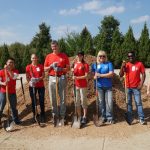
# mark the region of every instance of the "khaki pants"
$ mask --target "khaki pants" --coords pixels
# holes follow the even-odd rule
[[[76,106],[79,107],[80,107],[81,104],[83,108],[83,109],[87,108],[87,89],[86,88],[82,88],[76,87]]]
[[[53,115],[59,116],[60,115],[61,117],[65,117],[66,109],[66,90],[67,80],[65,75],[60,76],[62,77],[57,77],[58,79],[58,93],[60,100],[60,109],[59,111],[57,106],[56,91],[56,77],[54,76],[49,76],[49,93],[50,101],[52,105],[52,111]]]

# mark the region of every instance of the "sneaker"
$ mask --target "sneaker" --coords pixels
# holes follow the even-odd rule
[[[145,125],[147,123],[142,119],[139,120],[139,121],[141,125]]]
[[[81,120],[81,124],[86,124],[87,122],[86,116],[85,118],[84,116]]]
[[[114,124],[115,123],[114,120],[108,120],[106,121],[110,124]]]

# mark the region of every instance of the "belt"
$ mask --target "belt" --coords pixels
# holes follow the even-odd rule
[[[65,74],[61,74],[63,75],[48,75],[53,77],[57,76],[58,77],[65,76]]]

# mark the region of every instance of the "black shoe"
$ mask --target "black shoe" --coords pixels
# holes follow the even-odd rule
[[[14,120],[14,121],[16,125],[19,125],[23,122],[21,120],[18,119]]]
[[[129,119],[127,111],[124,115],[124,117],[127,123],[130,125],[132,124],[132,121],[130,120]]]
[[[102,123],[106,123],[108,121],[106,120],[108,119],[105,118],[101,119],[101,121]]]
[[[86,116],[85,118],[84,116],[81,120],[81,124],[86,124],[87,122]]]
[[[45,116],[43,115],[41,115],[40,120],[41,123],[45,123],[46,121]]]
[[[32,123],[35,123],[36,121],[34,116],[32,119]]]
[[[58,123],[58,116],[54,115],[53,120],[54,127],[56,127]]]

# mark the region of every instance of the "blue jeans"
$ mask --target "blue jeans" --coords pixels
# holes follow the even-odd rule
[[[54,76],[49,76],[49,93],[50,99],[52,106],[52,111],[53,115],[64,117],[65,117],[66,109],[66,93],[67,79],[65,75],[61,75],[63,76],[57,77],[58,79],[58,93],[60,100],[60,106],[60,110],[58,110],[58,106],[59,104],[57,104],[57,102],[59,103],[56,96],[56,77]]]
[[[35,96],[38,91],[39,101],[41,111],[41,115],[45,115],[45,108],[44,103],[45,91],[45,87],[36,88],[35,86]],[[30,96],[32,101],[32,111],[34,116],[35,114],[35,105],[37,105],[37,99],[34,100],[34,96],[33,93],[34,95],[33,91],[33,87],[29,87]],[[36,99],[36,96],[35,97]]]
[[[109,88],[105,87],[98,87],[98,98],[99,102],[98,100],[99,108],[99,113],[102,115],[100,115],[102,119],[113,120],[113,107],[112,92],[112,88],[108,87]]]
[[[16,94],[8,94],[10,107],[11,109],[12,115],[12,119],[15,121],[19,120],[18,119],[18,110],[16,109],[17,103],[17,99]],[[2,115],[4,108],[6,104],[6,93],[1,93],[0,91],[0,117]]]
[[[127,103],[128,115],[129,119],[132,120],[132,94],[134,97],[135,103],[137,110],[139,118],[140,119],[144,120],[144,115],[142,103],[141,98],[141,91],[136,88],[127,88],[127,93],[128,105]]]

